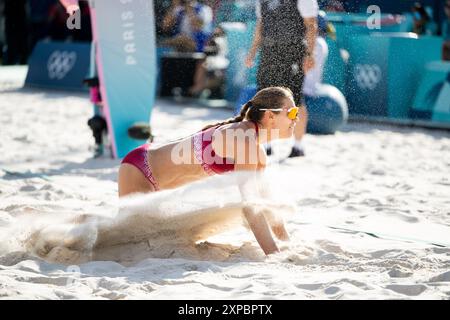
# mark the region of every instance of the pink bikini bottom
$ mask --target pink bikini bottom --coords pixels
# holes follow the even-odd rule
[[[152,173],[152,170],[148,161],[148,151],[150,147],[150,144],[145,144],[128,153],[124,159],[122,160],[122,164],[125,163],[132,165],[139,169],[154,187],[156,191],[160,190],[159,186],[157,182]]]

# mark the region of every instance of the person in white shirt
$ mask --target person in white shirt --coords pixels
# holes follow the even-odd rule
[[[313,54],[315,63],[314,67],[306,73],[304,82],[303,91],[304,95],[311,96],[316,96],[317,90],[322,83],[323,76],[324,66],[327,60],[329,51],[327,43],[325,39],[327,37],[328,29],[330,28],[326,18],[326,15],[324,11],[320,11],[318,17],[318,34],[317,36]],[[330,32],[334,32],[331,29]]]

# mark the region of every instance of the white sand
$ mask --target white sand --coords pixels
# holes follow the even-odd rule
[[[450,299],[450,248],[431,244],[450,245],[450,132],[382,126],[350,124],[333,136],[306,136],[305,144],[308,157],[287,161],[271,170],[278,173],[275,185],[281,186],[286,200],[295,200],[297,213],[288,219],[287,226],[292,238],[289,243],[282,243],[282,253],[265,258],[253,237],[245,228],[237,227],[196,245],[164,240],[164,234],[151,236],[152,241],[130,240],[112,247],[112,239],[122,238],[116,234],[105,236],[98,222],[74,230],[74,225],[61,222],[88,214],[104,221],[117,222],[118,203],[116,180],[119,161],[106,158],[92,160],[92,138],[86,123],[92,111],[86,95],[20,89],[24,76],[24,69],[2,67],[0,74],[0,297],[7,299],[309,299]],[[207,123],[229,116],[227,111],[171,105],[160,100],[152,115],[152,127],[159,143],[191,133]],[[49,253],[48,243],[40,240],[66,241],[57,238],[58,232],[72,235],[78,241],[83,234],[83,243],[72,243],[72,249],[89,248],[100,238],[107,240],[100,250],[88,250],[78,257],[56,250],[44,260],[35,255],[40,252]],[[136,224],[145,226],[145,215],[141,215],[139,224],[129,218],[128,224],[120,224],[122,234],[129,236],[138,233],[132,229]],[[20,241],[28,237],[30,230],[42,230],[28,250],[22,248]],[[358,230],[378,233],[386,238],[376,238]],[[286,154],[288,149],[282,145],[276,152]],[[72,264],[70,258],[80,259],[87,262]],[[143,197],[144,204],[153,202]],[[174,200],[175,205],[184,205]]]

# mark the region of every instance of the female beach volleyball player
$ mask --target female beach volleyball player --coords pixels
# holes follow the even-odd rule
[[[176,141],[151,149],[149,144],[145,144],[131,151],[123,160],[120,166],[118,181],[119,197],[137,193],[145,193],[174,188],[216,174],[222,174],[233,171],[257,172],[265,169],[266,163],[266,155],[262,145],[275,139],[284,139],[292,136],[298,113],[298,109],[295,105],[292,92],[288,88],[280,87],[271,87],[260,90],[250,101],[243,105],[239,115],[223,122],[208,126],[199,132]],[[263,251],[267,254],[279,251],[277,246],[270,232],[269,225],[276,237],[284,241],[289,238],[283,223],[271,221],[267,222],[264,216],[254,208],[246,206],[243,210],[248,223]],[[246,188],[240,186],[241,194]]]

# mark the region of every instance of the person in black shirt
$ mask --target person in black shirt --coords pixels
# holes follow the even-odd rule
[[[272,86],[284,86],[290,88],[293,92],[296,105],[300,107],[299,120],[295,129],[295,143],[289,157],[303,156],[304,152],[301,140],[306,131],[307,113],[303,100],[302,90],[305,73],[314,67],[314,58],[313,53],[316,40],[318,7],[316,0],[299,0],[295,1],[285,0],[259,0],[256,5],[256,14],[258,18],[252,45],[246,59],[246,66],[251,67],[257,52],[261,47],[261,57],[257,75],[258,90]],[[272,153],[268,148],[268,154]]]

